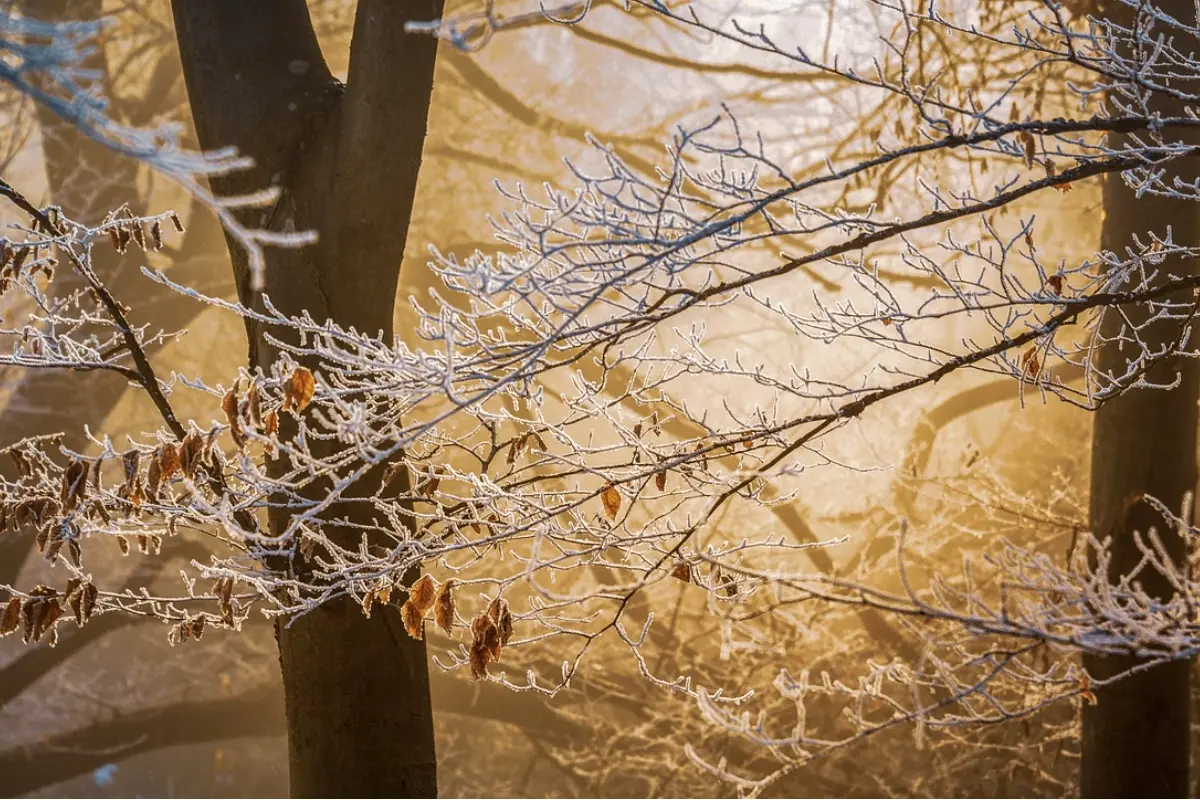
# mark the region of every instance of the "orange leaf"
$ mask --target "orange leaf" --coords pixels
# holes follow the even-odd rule
[[[1023,370],[1027,371],[1030,377],[1036,379],[1040,372],[1041,366],[1038,359],[1036,348],[1032,348],[1023,354],[1021,361],[1021,365]]]
[[[1023,130],[1018,133],[1017,138],[1019,142],[1023,145],[1024,155],[1027,168],[1032,168],[1036,149],[1036,143],[1034,138],[1030,132]]]
[[[300,413],[309,405],[315,393],[315,379],[311,372],[306,367],[297,367],[285,383],[284,409],[293,408]]]
[[[411,598],[404,603],[401,609],[402,620],[406,631],[412,638],[419,640],[423,639],[424,616],[413,603]]]
[[[413,604],[417,612],[423,618],[433,606],[435,601],[435,585],[433,579],[428,575],[424,575],[412,585],[409,591],[409,602]]]
[[[621,496],[618,490],[611,483],[606,486],[601,495],[601,497],[605,512],[610,520],[614,520],[621,506]]]

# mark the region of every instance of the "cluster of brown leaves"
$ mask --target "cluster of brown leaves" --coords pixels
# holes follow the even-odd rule
[[[506,600],[499,596],[491,602],[487,611],[482,613],[473,620],[471,627],[473,639],[469,652],[470,663],[473,679],[478,680],[486,678],[488,663],[500,661],[503,647],[507,645],[513,633],[512,615]]]
[[[710,585],[728,599],[735,599],[740,593],[740,587],[736,576],[724,572],[719,565],[714,564],[710,571]],[[681,560],[675,564],[670,573],[672,577],[685,583],[693,583],[693,568],[686,562]]]
[[[0,636],[6,636],[21,627],[25,643],[40,641],[43,635],[49,634],[48,641],[52,647],[57,641],[57,623],[63,611],[62,602],[66,602],[79,626],[84,625],[91,617],[99,592],[92,582],[74,578],[67,585],[65,592],[61,593],[55,588],[41,585],[34,588],[25,599],[18,597],[10,598],[0,619]]]
[[[161,223],[156,220],[149,224],[149,248],[147,244],[147,231],[126,206],[108,214],[103,223],[107,229],[111,244],[118,253],[125,253],[131,240],[144,251],[152,250],[161,250],[163,246]],[[177,233],[184,233],[184,228],[178,216],[172,211],[169,217]]]
[[[124,480],[115,493],[129,504],[124,510],[128,513],[139,511],[143,502],[158,502],[161,490],[175,475],[182,475],[194,480],[202,471],[218,475],[222,468],[220,449],[213,446],[220,429],[215,426],[208,433],[191,430],[179,444],[169,442],[160,444],[151,452],[148,459],[143,459],[143,453],[136,448],[122,454]],[[99,461],[95,464],[94,482],[99,485]],[[146,464],[145,475],[140,471],[144,460]]]
[[[432,576],[424,575],[410,587],[407,599],[401,609],[401,615],[407,633],[414,638],[419,640],[423,638],[425,619],[430,611],[434,612],[435,622],[447,635],[451,635],[455,620],[455,603],[453,595],[453,579],[449,579],[438,588]]]
[[[528,431],[521,436],[514,440],[509,450],[506,461],[507,465],[513,465],[523,452],[529,448],[531,442],[537,445],[538,449],[543,452],[547,451],[546,443],[538,433],[534,431]]]
[[[264,408],[264,401],[257,380],[251,380],[245,395],[241,394],[241,379],[236,380],[231,388],[222,398],[222,409],[235,444],[240,450],[244,447],[248,437],[244,426],[248,425],[260,434],[268,437],[275,436],[279,429],[279,413],[289,411],[299,414],[311,403],[315,393],[315,379],[311,371],[304,367],[297,367],[283,384],[283,398],[279,408]]]
[[[42,244],[36,242],[32,243],[13,243],[6,239],[0,239],[0,295],[4,294],[20,274],[28,259],[32,255],[36,263],[33,270],[34,275],[39,271],[49,280],[53,279],[56,260],[52,258],[42,259]]]
[[[202,637],[206,622],[206,615],[200,614],[189,618],[175,625],[168,636],[168,640],[172,645],[190,640],[199,641]]]

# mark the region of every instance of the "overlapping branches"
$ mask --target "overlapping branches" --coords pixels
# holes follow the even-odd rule
[[[1107,583],[1104,536],[1095,533],[1063,564],[1020,543],[1004,544],[960,576],[914,581],[902,570],[899,590],[803,569],[809,542],[727,521],[794,498],[802,472],[868,469],[837,456],[833,434],[956,373],[984,372],[1091,410],[1122,391],[1171,388],[1146,379],[1150,364],[1197,354],[1190,338],[1200,280],[1182,265],[1200,254],[1200,244],[1152,234],[1124,249],[1051,262],[1037,246],[1044,229],[1025,204],[1104,175],[1146,192],[1194,201],[1199,187],[1179,166],[1196,154],[1183,135],[1198,124],[1193,114],[1162,118],[1147,101],[1154,92],[1191,103],[1200,65],[1172,39],[1200,32],[1143,4],[1136,29],[1074,17],[1056,2],[1027,3],[1012,28],[980,30],[968,9],[955,16],[880,0],[873,5],[891,26],[866,69],[815,58],[764,28],[706,22],[701,9],[645,5],[670,21],[901,102],[913,124],[881,135],[871,156],[841,154],[805,175],[731,109],[677,134],[657,175],[642,174],[598,141],[594,166],[572,165],[569,188],[503,189],[513,209],[492,222],[501,249],[460,258],[432,251],[444,288],[418,309],[423,345],[414,348],[318,320],[207,298],[157,272],[147,277],[258,323],[282,354],[277,362],[219,386],[153,373],[145,348],[176,332],[143,329],[88,269],[93,247],[157,246],[168,217],[115,216],[93,228],[24,204],[35,223],[8,242],[1,280],[27,295],[36,313],[2,333],[12,344],[0,362],[27,368],[114,369],[156,400],[165,428],[122,446],[98,434],[85,454],[40,439],[8,446],[20,478],[0,484],[0,506],[13,524],[38,526],[41,552],[63,570],[62,586],[12,587],[3,628],[51,638],[69,608],[81,624],[97,613],[145,614],[171,622],[175,639],[197,638],[210,627],[237,629],[252,612],[289,618],[351,594],[369,615],[378,603],[401,603],[411,636],[433,621],[459,643],[440,663],[519,688],[554,694],[570,684],[594,641],[615,636],[651,683],[694,697],[709,721],[765,747],[785,765],[767,777],[744,777],[696,753],[695,759],[754,793],[816,754],[907,722],[923,730],[1022,718],[1060,699],[1090,696],[1088,680],[1071,659],[1080,652],[1133,654],[1155,663],[1195,653],[1197,584],[1146,532],[1143,569],[1166,573],[1178,594],[1166,604],[1146,596],[1133,574],[1117,587]],[[774,652],[768,626],[802,627],[797,607],[869,608],[904,620],[926,643],[919,664],[874,663],[855,685],[782,672],[774,687],[800,717],[783,735],[739,709],[751,696],[662,673],[653,658],[655,599],[676,580],[695,587],[721,630],[726,652]],[[154,551],[164,536],[199,536],[213,544],[212,557],[192,561],[175,596],[111,588],[85,568],[90,548]],[[954,68],[956,39],[1021,63],[996,80]],[[806,704],[819,696],[844,702],[851,721],[846,735],[808,733]],[[214,419],[180,423],[171,408],[176,391],[207,394]],[[1079,116],[1047,118],[1028,96],[1051,87],[1077,99]],[[524,649],[562,659],[562,674],[506,675]],[[50,299],[51,258],[86,278],[84,290]],[[892,186],[886,216],[873,183],[900,169],[916,176],[909,196]],[[1118,340],[1128,354],[1121,370],[1099,369],[1095,349]],[[806,266],[833,267],[837,293],[809,281]],[[824,349],[837,353],[832,369],[800,365]],[[1165,524],[1195,532],[1154,498]],[[1165,346],[1149,346],[1145,332],[1172,329]],[[1126,321],[1099,334],[1105,315]],[[807,255],[779,254],[802,241]]]

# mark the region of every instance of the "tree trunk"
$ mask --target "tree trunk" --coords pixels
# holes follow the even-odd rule
[[[276,307],[289,314],[307,313],[391,340],[396,290],[415,191],[432,88],[436,41],[403,33],[404,21],[440,16],[441,0],[362,0],[357,4],[348,78],[344,87],[331,76],[319,48],[304,0],[240,0],[236,4],[174,0],[173,7],[189,98],[202,147],[235,146],[256,159],[255,169],[213,181],[217,193],[238,193],[275,185],[283,191],[278,204],[253,222],[277,229],[317,230],[320,242],[302,250],[275,250],[269,253],[264,290]],[[408,637],[393,607],[366,618],[352,599],[339,599],[277,628],[285,696],[292,796],[434,797],[437,791],[428,666],[424,644]],[[245,255],[231,242],[239,296],[246,305],[262,307],[261,297],[252,291]],[[256,325],[248,324],[251,366],[269,366],[275,354]],[[331,509],[333,519],[363,513],[355,507]],[[328,532],[353,547],[354,531]],[[287,523],[277,513],[270,521],[273,531]]]
[[[1153,526],[1177,564],[1186,565],[1186,539],[1166,526],[1163,519],[1144,502],[1128,502],[1145,493],[1178,510],[1186,493],[1196,490],[1198,370],[1195,359],[1172,357],[1157,363],[1146,377],[1153,382],[1170,383],[1178,374],[1180,383],[1174,390],[1138,390],[1116,397],[1102,406],[1096,414],[1092,445],[1090,525],[1096,537],[1112,536],[1112,568],[1109,578],[1115,582],[1135,569],[1142,557],[1133,538],[1135,530],[1144,536]],[[1082,706],[1081,795],[1087,797],[1188,796],[1190,725],[1190,661],[1178,661],[1153,668],[1095,692],[1098,704]],[[1170,228],[1176,242],[1190,246],[1200,243],[1200,209],[1195,202],[1143,195],[1140,199],[1118,176],[1109,176],[1104,189],[1102,248],[1123,255],[1136,234],[1145,243],[1147,231],[1164,238]],[[1082,661],[1093,679],[1104,679],[1138,664],[1133,658],[1088,656]],[[1100,371],[1123,374],[1131,353],[1110,345],[1102,347],[1097,357]],[[1168,323],[1151,327],[1141,334],[1151,348],[1177,340],[1180,325]],[[1159,0],[1156,6],[1189,24],[1195,21],[1194,0]],[[1138,576],[1146,591],[1165,599],[1173,593],[1167,580],[1151,568]],[[1185,115],[1181,104],[1159,97],[1154,109],[1168,115]],[[1197,267],[1188,261],[1163,264],[1163,272],[1193,275]],[[1122,327],[1120,314],[1107,314],[1101,331],[1113,337]],[[1132,9],[1121,6],[1110,12],[1122,26],[1134,23]],[[1130,317],[1138,323],[1147,319],[1144,309],[1128,309]],[[1193,49],[1175,32],[1175,45],[1185,52]],[[1186,178],[1195,179],[1194,167],[1188,166]],[[1122,146],[1123,137],[1112,137],[1113,146]],[[1194,93],[1200,86],[1179,87]]]

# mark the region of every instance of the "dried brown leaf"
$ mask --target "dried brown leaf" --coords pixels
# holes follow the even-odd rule
[[[452,592],[453,578],[448,580],[440,587],[435,598],[434,609],[436,623],[447,635],[451,635],[455,620],[455,603]]]
[[[610,483],[603,490],[601,497],[605,513],[610,520],[615,520],[621,505],[621,495],[614,485]]]
[[[87,487],[88,467],[87,462],[76,459],[71,462],[64,471],[60,494],[60,504],[68,511],[73,510],[85,496]]]
[[[423,639],[424,614],[415,606],[411,598],[403,604],[401,611],[402,620],[406,631],[412,638],[419,640]]]
[[[1022,145],[1027,168],[1032,168],[1036,153],[1036,143],[1032,134],[1028,131],[1022,129],[1017,136],[1018,142]]]
[[[301,412],[309,405],[315,394],[315,379],[312,373],[305,367],[297,367],[288,378],[284,387],[284,410],[294,409],[297,413]]]
[[[472,680],[481,680],[486,678],[488,674],[487,666],[490,656],[488,649],[481,644],[476,643],[471,646],[469,653],[469,658],[472,675]]]
[[[238,413],[239,400],[238,391],[238,383],[236,380],[234,385],[224,396],[222,400],[222,409],[235,444],[239,450],[244,446],[246,439],[245,433],[242,429]]]
[[[422,618],[434,607],[436,592],[435,584],[431,576],[424,575],[413,584],[409,591],[409,600],[414,606]]]
[[[22,602],[20,598],[16,597],[11,597],[6,606],[3,614],[0,618],[0,636],[5,636],[17,630],[21,622],[21,610]]]
[[[122,464],[124,469],[125,481],[126,484],[132,484],[138,473],[140,463],[141,453],[137,449],[133,449],[122,455]]]
[[[157,448],[156,457],[160,467],[161,475],[161,479],[165,481],[169,480],[175,473],[181,470],[181,462],[179,451],[173,443],[166,443]]]
[[[259,390],[257,380],[252,380],[247,395],[247,405],[248,417],[252,425],[257,429],[262,429],[263,425],[263,418],[261,408],[261,399]]]

